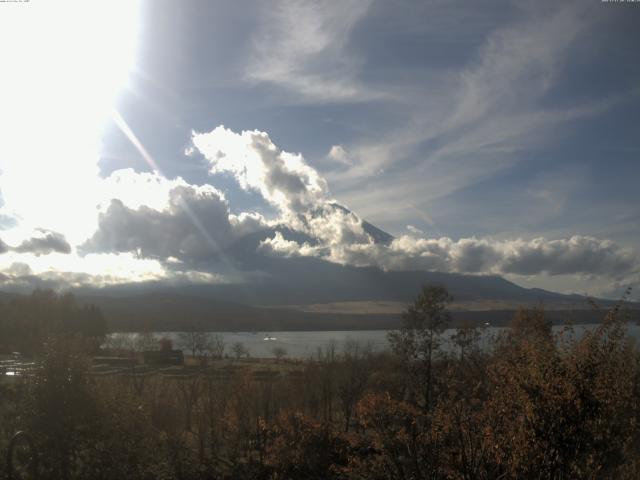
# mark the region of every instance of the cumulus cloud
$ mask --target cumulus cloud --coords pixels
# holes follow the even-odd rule
[[[558,275],[575,273],[586,274],[601,274],[616,278],[631,271],[636,267],[637,256],[630,250],[621,248],[609,240],[600,240],[586,236],[574,236],[569,239],[550,241],[540,238],[527,242],[520,240],[509,242],[504,255],[503,270],[508,273],[516,273],[524,275],[533,275],[543,271],[552,275]]]
[[[71,247],[63,234],[56,232],[43,229],[38,230],[38,235],[25,240],[13,250],[19,253],[32,253],[36,255],[47,255],[53,252],[67,254],[71,253]]]
[[[333,145],[328,153],[327,157],[332,160],[346,165],[351,165],[352,161],[350,157],[347,152],[342,145]]]
[[[143,205],[134,209],[126,205],[119,199],[113,199],[106,211],[100,214],[98,231],[80,248],[85,252],[135,252],[139,258],[173,259],[183,261],[197,260],[217,255],[237,237],[264,227],[264,221],[259,214],[242,214],[237,216],[230,214],[228,204],[222,193],[210,186],[177,185],[169,191],[166,209],[159,210]]]
[[[225,172],[232,173],[243,189],[256,191],[267,201],[284,212],[302,212],[317,204],[326,197],[328,189],[325,181],[316,170],[308,165],[300,154],[294,154],[280,150],[271,140],[267,133],[258,131],[244,131],[239,134],[220,126],[208,133],[193,133],[192,138],[193,146],[209,161],[211,174]]]
[[[311,245],[308,241],[301,244],[295,241],[285,239],[283,235],[280,231],[276,231],[274,237],[263,240],[258,247],[258,251],[263,253],[283,256],[288,257],[315,256],[322,256],[323,253],[329,253],[329,249]]]
[[[180,178],[168,179],[159,173],[137,173],[132,170],[116,171],[101,183],[101,196],[107,202],[100,205],[96,232],[76,249],[86,258],[97,253],[128,261],[132,265],[145,261],[154,263],[132,273],[103,273],[99,268],[94,271],[40,270],[35,274],[15,264],[15,268],[2,270],[3,281],[17,285],[35,279],[67,285],[106,285],[136,278],[140,281],[220,282],[222,278],[210,269],[216,261],[228,262],[224,251],[246,234],[275,227],[275,234],[258,245],[261,254],[288,257],[316,257],[335,263],[356,266],[374,266],[386,270],[425,270],[462,273],[530,276],[542,274],[552,276],[570,275],[601,276],[622,282],[639,274],[637,254],[608,241],[586,236],[574,236],[567,239],[495,240],[483,238],[419,238],[424,233],[412,224],[406,227],[411,234],[379,241],[373,227],[331,198],[326,181],[301,155],[287,152],[277,147],[266,133],[258,131],[233,132],[221,126],[209,133],[192,133],[192,149],[200,152],[209,163],[210,174],[231,174],[244,190],[257,192],[279,212],[278,220],[268,221],[256,212],[232,214],[225,196],[211,185],[192,185]],[[6,260],[10,255],[24,254],[33,258],[50,253],[69,254],[72,248],[63,235],[54,231],[41,229],[38,234],[11,248],[0,240],[0,252]],[[299,233],[309,241],[294,241],[285,231]],[[346,153],[342,147],[335,145],[331,152],[337,158]],[[234,265],[225,265],[227,271],[237,275]]]
[[[290,153],[282,150],[273,143],[267,133],[258,131],[244,131],[238,134],[221,126],[208,133],[194,133],[192,137],[193,148],[198,150],[210,162],[210,174],[225,172],[232,174],[243,189],[256,191],[269,203],[278,209],[281,215],[279,222],[294,230],[304,233],[325,243],[333,245],[345,243],[366,242],[372,240],[364,230],[361,219],[348,210],[336,204],[330,197],[326,181],[314,168],[307,164],[302,155]]]
[[[376,266],[386,270],[434,270],[447,272],[513,274],[526,276],[539,274],[558,275],[574,274],[583,275],[599,275],[617,279],[621,279],[638,271],[638,257],[633,251],[623,248],[608,240],[600,240],[586,236],[574,236],[568,239],[548,240],[543,238],[494,241],[487,239],[465,238],[455,241],[449,238],[427,239],[404,236],[395,239],[388,245],[371,243],[362,243],[314,246],[287,241],[277,235],[272,239],[267,239],[261,245],[262,250],[271,254],[287,256],[317,256],[336,263],[360,266]]]
[[[282,226],[306,234],[313,242],[299,243],[286,237],[279,232],[260,243],[259,252],[287,257],[298,256],[314,256],[336,263],[358,266],[376,266],[386,270],[434,270],[446,272],[512,274],[526,276],[544,273],[550,275],[600,275],[612,278],[621,278],[637,270],[637,258],[634,252],[620,247],[610,241],[584,236],[575,236],[568,239],[550,240],[544,238],[505,240],[466,238],[455,240],[446,237],[435,239],[417,238],[423,231],[409,224],[406,228],[413,234],[399,237],[386,244],[374,240],[359,217],[330,199],[326,181],[298,154],[292,154],[279,149],[264,132],[254,131],[235,132],[219,127],[208,133],[194,133],[192,137],[193,146],[209,161],[211,174],[223,172],[231,173],[244,189],[256,191],[267,201],[280,210]],[[337,147],[333,153],[340,154]]]

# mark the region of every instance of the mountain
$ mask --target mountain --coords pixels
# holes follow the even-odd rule
[[[155,331],[177,331],[195,329],[215,331],[257,331],[318,330],[365,330],[398,328],[402,322],[399,313],[366,313],[312,312],[293,308],[248,306],[213,298],[180,294],[167,290],[128,296],[113,297],[106,295],[78,296],[80,303],[97,305],[103,312],[111,331],[137,331],[147,329]],[[507,325],[514,316],[514,307],[497,310],[462,311],[452,310],[453,326],[468,322],[481,325],[489,321],[493,326]],[[558,324],[570,319],[575,323],[593,323],[602,320],[602,313],[593,310],[578,309],[574,310],[547,310],[548,318]]]
[[[323,303],[366,300],[407,302],[416,297],[422,285],[444,285],[457,300],[495,300],[525,302],[583,302],[584,298],[578,295],[564,295],[539,289],[526,289],[495,275],[469,275],[452,273],[421,271],[384,271],[375,267],[356,267],[332,263],[316,257],[296,257],[286,258],[266,255],[258,251],[259,243],[279,232],[287,240],[315,245],[316,239],[280,225],[245,235],[224,252],[230,262],[246,272],[261,272],[246,284],[206,285],[183,286],[178,289],[185,294],[222,299],[253,305],[277,305]],[[389,244],[395,237],[367,222],[363,222],[363,228],[376,243]],[[350,213],[349,209],[333,203],[334,208]]]
[[[374,243],[376,243],[388,245],[394,238],[392,235],[378,228],[366,221],[362,220],[362,226],[364,231],[373,239]],[[348,215],[354,213],[342,205],[336,203],[332,203],[331,206],[335,209],[340,210]]]
[[[494,324],[506,324],[519,306],[544,304],[554,320],[559,321],[569,316],[576,322],[597,322],[603,315],[589,308],[585,298],[579,295],[565,295],[540,289],[526,289],[496,275],[475,275],[422,271],[386,271],[373,267],[356,267],[332,263],[316,257],[296,257],[288,258],[266,255],[257,250],[260,242],[280,232],[286,240],[314,244],[316,240],[305,234],[283,226],[274,226],[244,236],[223,252],[228,265],[233,265],[246,280],[240,283],[170,285],[158,282],[136,283],[99,288],[84,287],[73,290],[81,302],[95,304],[103,310],[111,328],[115,330],[137,330],[145,328],[156,330],[179,330],[191,328],[204,328],[212,330],[322,330],[394,328],[400,324],[400,313],[418,294],[423,285],[441,285],[446,287],[454,298],[454,317],[455,321],[490,322]],[[376,243],[389,244],[393,236],[364,221],[362,226]],[[8,301],[14,294],[0,293],[0,301]],[[601,305],[606,308],[612,303],[602,300]],[[337,203],[332,207],[348,211]]]
[[[282,257],[267,255],[257,250],[260,243],[280,232],[286,240],[315,245],[316,239],[282,225],[277,225],[243,236],[223,252],[227,264],[235,266],[246,281],[239,283],[213,284],[194,284],[170,286],[155,283],[123,285],[98,290],[85,288],[78,291],[83,294],[101,294],[124,296],[160,291],[166,294],[176,294],[250,306],[306,305],[339,302],[367,301],[410,302],[415,298],[423,285],[441,285],[447,288],[457,302],[499,301],[508,304],[562,303],[584,305],[585,299],[578,295],[564,295],[539,289],[526,289],[496,275],[469,275],[453,273],[422,271],[384,271],[375,267],[357,267],[332,263],[316,257]],[[395,237],[364,221],[363,227],[376,243],[389,243]],[[350,213],[349,209],[333,203],[334,208]]]

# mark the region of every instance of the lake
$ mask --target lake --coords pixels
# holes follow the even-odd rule
[[[336,351],[341,353],[347,341],[356,341],[370,345],[374,351],[381,351],[389,348],[386,330],[364,330],[360,331],[299,331],[261,332],[210,332],[214,334],[218,333],[223,336],[226,346],[225,353],[231,355],[230,346],[236,342],[241,342],[248,350],[251,357],[258,358],[274,357],[272,352],[275,347],[281,347],[285,349],[288,357],[308,358],[316,354],[319,348],[325,348],[333,342],[336,346]],[[108,342],[124,346],[134,345],[139,333],[111,333]],[[482,335],[480,341],[480,346],[486,348],[497,334],[505,329],[505,327],[487,327],[482,329]],[[174,348],[181,349],[186,353],[190,353],[186,345],[181,342],[180,332],[154,332],[157,337],[166,337],[173,341]],[[574,325],[574,334],[579,337],[586,331],[595,329],[597,324]],[[455,332],[455,328],[444,331],[443,338],[443,349],[448,350],[452,349],[450,338]],[[630,323],[627,327],[629,335],[636,340],[640,339],[640,326]],[[553,326],[554,331],[559,332],[564,326]]]

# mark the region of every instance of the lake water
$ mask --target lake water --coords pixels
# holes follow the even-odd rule
[[[324,348],[335,342],[337,352],[341,352],[348,341],[357,341],[363,344],[369,344],[374,351],[381,351],[389,348],[387,337],[388,330],[364,330],[362,331],[292,331],[270,332],[210,332],[222,336],[226,345],[225,353],[231,355],[230,346],[236,342],[241,342],[248,350],[251,357],[258,358],[264,358],[273,357],[273,349],[278,346],[285,349],[288,357],[303,358],[308,358],[316,354],[319,348]],[[114,333],[109,335],[108,343],[125,347],[135,345],[136,338],[141,334],[135,333]],[[187,347],[181,340],[180,332],[154,332],[158,338],[165,337],[171,339],[175,348],[181,349],[190,354]],[[482,335],[480,341],[480,346],[486,348],[497,334],[505,329],[501,327],[488,327],[482,329]],[[444,331],[443,338],[443,350],[452,349],[450,338],[455,332],[455,328]],[[574,334],[579,337],[586,331],[594,329],[597,325],[592,324],[574,326]],[[640,340],[640,326],[630,323],[627,328],[630,337]],[[554,331],[559,331],[565,327],[559,326],[554,326]]]

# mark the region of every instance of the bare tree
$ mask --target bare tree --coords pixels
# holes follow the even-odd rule
[[[324,348],[319,347],[317,353],[317,362],[319,371],[320,397],[322,408],[324,422],[333,422],[333,410],[336,386],[336,380],[337,348],[335,340],[331,340]]]
[[[224,337],[220,334],[209,334],[207,345],[207,349],[211,357],[218,359],[223,358],[226,344],[225,345]]]
[[[286,349],[284,347],[280,346],[276,346],[271,350],[273,355],[275,356],[277,361],[280,362],[288,353]]]
[[[362,396],[366,387],[369,376],[369,367],[366,362],[371,353],[371,347],[362,344],[355,340],[347,340],[344,346],[341,365],[338,369],[338,384],[337,389],[339,402],[342,408],[345,425],[345,433],[349,430],[350,422],[354,412],[355,406]]]
[[[231,348],[233,354],[235,355],[236,359],[239,359],[244,356],[248,357],[249,356],[249,352],[245,345],[241,342],[237,341],[239,342],[234,342]]]
[[[185,345],[187,349],[191,351],[192,357],[200,357],[207,351],[208,345],[208,336],[207,332],[201,331],[190,331],[186,332],[179,333],[180,342]]]

